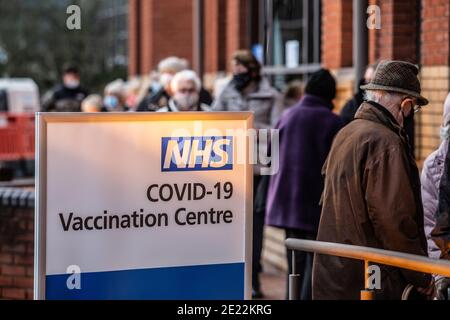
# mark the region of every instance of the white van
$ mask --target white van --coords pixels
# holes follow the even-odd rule
[[[0,80],[0,112],[17,113],[34,113],[39,111],[40,109],[39,90],[37,84],[32,79],[24,78],[4,78]]]

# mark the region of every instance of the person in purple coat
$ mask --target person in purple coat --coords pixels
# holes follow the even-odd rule
[[[282,117],[276,127],[279,131],[280,136],[279,151],[279,172],[270,178],[266,210],[266,224],[275,227],[285,229],[286,238],[316,239],[321,211],[320,200],[323,189],[324,181],[321,170],[331,147],[333,139],[343,125],[342,120],[332,112],[333,106],[332,102],[336,95],[336,81],[327,69],[322,69],[311,75],[305,89],[305,95],[299,103],[287,111]],[[313,254],[298,252],[296,256],[298,270],[302,277],[302,283],[300,295],[302,300],[311,300],[311,283]],[[292,265],[291,254],[287,254],[289,270],[290,274]]]

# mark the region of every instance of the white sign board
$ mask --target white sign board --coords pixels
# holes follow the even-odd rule
[[[252,167],[249,163],[250,152],[242,133],[252,128],[252,113],[246,113],[57,114],[40,113],[37,117],[37,181],[35,273],[35,299],[249,299],[251,288],[250,264],[252,233]]]

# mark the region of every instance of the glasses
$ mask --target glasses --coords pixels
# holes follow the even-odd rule
[[[405,97],[403,100],[403,101],[408,100],[408,99],[412,101],[413,107],[412,107],[414,114],[418,113],[420,110],[421,112],[422,106],[417,104],[417,100],[414,98],[409,97]]]
[[[421,105],[414,105],[413,108],[413,110],[415,114],[421,111],[422,107]]]

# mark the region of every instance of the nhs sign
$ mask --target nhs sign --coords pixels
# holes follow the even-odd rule
[[[210,136],[206,137],[162,137],[161,168],[162,172],[181,171],[202,171],[225,170],[233,170],[233,137],[219,136]]]

